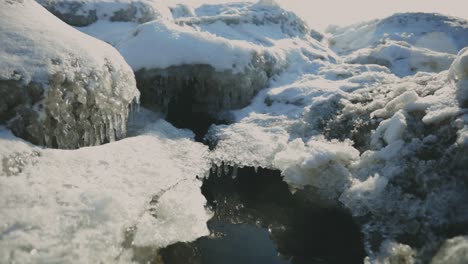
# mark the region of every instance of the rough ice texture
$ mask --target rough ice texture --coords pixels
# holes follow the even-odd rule
[[[392,72],[401,77],[411,75],[421,71],[428,72],[440,72],[448,69],[458,51],[468,45],[468,21],[436,14],[414,13],[402,13],[385,18],[345,27],[329,27],[328,32],[332,35],[328,40],[332,49],[345,57],[346,62],[365,64],[377,64],[390,68]]]
[[[209,234],[206,223],[212,215],[205,210],[205,199],[200,190],[201,182],[195,176],[203,176],[211,164],[208,158],[208,148],[192,141],[193,134],[184,130],[177,130],[162,119],[141,128],[142,134],[106,145],[70,150],[41,149],[16,138],[4,129],[0,130],[0,263],[131,263],[138,258],[145,263],[155,257],[157,249],[181,241],[190,241]],[[141,259],[145,252],[149,255],[147,260]]]
[[[81,146],[95,145],[121,138],[125,136],[128,107],[139,95],[132,71],[118,52],[110,46],[73,29],[52,15],[34,1],[27,0],[23,1],[5,1],[1,3],[0,18],[0,94],[0,122],[9,121],[9,125],[16,134],[36,144],[62,148],[75,148]]]
[[[109,0],[39,0],[37,1],[52,13],[67,23],[74,26],[87,26],[101,19],[119,22],[127,22],[144,23],[159,18],[167,18],[171,17],[171,13],[164,1],[144,0],[121,0],[117,1]]]

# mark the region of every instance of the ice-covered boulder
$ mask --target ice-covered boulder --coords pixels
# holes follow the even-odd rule
[[[158,120],[145,126],[139,135],[108,144],[74,150],[42,149],[15,137],[3,127],[0,127],[0,232],[0,263],[136,263],[148,263],[157,258],[159,249],[180,241],[188,242],[209,234],[206,222],[213,216],[205,207],[206,201],[200,190],[201,182],[197,177],[205,175],[211,166],[207,147],[193,141],[193,133],[186,130],[178,130],[163,120]]]
[[[160,17],[170,18],[171,14],[169,9],[162,1],[154,0],[122,0],[118,1],[100,0],[39,0],[37,1],[52,13],[67,23],[74,26],[87,26],[96,22],[101,19],[116,22],[127,22],[144,23]]]
[[[95,145],[125,137],[129,106],[139,95],[132,70],[117,51],[109,45],[75,30],[58,19],[34,1],[30,0],[2,1],[0,11],[0,103],[0,122],[7,122],[15,134],[36,144],[61,148],[76,148],[82,146]]]

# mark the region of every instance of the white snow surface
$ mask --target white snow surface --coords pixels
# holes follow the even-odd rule
[[[388,67],[397,75],[401,77],[411,75],[421,71],[430,72],[440,72],[448,69],[453,61],[455,55],[468,44],[468,21],[438,14],[414,13],[402,13],[385,18],[343,27],[329,27],[327,31],[329,35],[328,40],[332,49],[336,52],[345,56],[345,60],[351,63],[370,64],[378,64]]]
[[[308,29],[301,26],[301,20],[283,10],[270,1],[207,6],[192,9],[182,5],[172,8],[173,18],[160,18],[144,24],[101,21],[80,29],[117,47],[135,70],[145,67],[163,68],[183,64],[208,64],[219,70],[241,71],[250,64],[254,54],[271,57],[282,71],[270,79],[269,87],[259,92],[248,107],[231,112],[233,124],[212,126],[207,138],[216,141],[216,149],[209,155],[207,148],[190,140],[187,131],[176,130],[161,120],[141,135],[107,145],[73,151],[45,150],[34,148],[2,131],[1,154],[12,160],[6,168],[9,176],[0,177],[3,197],[0,201],[5,223],[0,231],[1,250],[20,259],[58,257],[63,252],[71,252],[91,261],[124,259],[132,254],[120,252],[125,228],[136,226],[135,244],[163,246],[180,240],[187,241],[207,233],[205,222],[210,216],[203,208],[204,200],[194,175],[203,175],[211,163],[279,169],[288,183],[295,188],[311,187],[328,199],[341,202],[356,216],[371,215],[369,222],[363,229],[366,241],[376,232],[389,239],[382,242],[380,256],[367,247],[371,263],[387,263],[392,256],[400,256],[412,260],[415,253],[411,247],[392,241],[399,235],[414,231],[414,222],[424,218],[424,226],[439,227],[449,222],[467,220],[466,183],[442,169],[444,164],[459,159],[468,143],[468,115],[466,106],[468,50],[456,53],[468,44],[468,25],[466,21],[434,14],[404,14],[343,29],[330,29],[333,52],[325,43],[312,38]],[[388,61],[389,65],[355,61],[370,56]],[[156,203],[156,219],[149,214],[151,197],[160,196],[160,203]],[[403,186],[409,182],[421,187],[424,199],[411,192],[414,186]],[[41,245],[38,239],[46,236],[52,243]],[[60,216],[51,224],[48,215]],[[64,256],[73,261],[71,253]],[[194,224],[186,219],[198,219]]]
[[[141,25],[134,22],[111,22],[106,19],[101,19],[91,25],[76,28],[88,34],[112,44],[119,50],[135,71],[144,68],[164,68],[187,64],[205,64],[210,65],[218,71],[231,71],[235,73],[241,72],[247,67],[251,67],[256,59],[264,57],[275,61],[275,68],[280,69],[289,64],[295,64],[297,59],[303,57],[318,58],[324,60],[337,60],[337,56],[324,45],[312,37],[311,31],[302,19],[269,1],[261,1],[257,3],[240,3],[216,5],[203,5],[193,10],[191,7],[182,5],[171,7],[173,18],[163,16],[152,21]]]
[[[58,72],[65,72],[68,78],[73,79],[75,74],[81,74],[87,76],[94,71],[98,76],[107,64],[111,64],[117,72],[130,70],[129,66],[118,52],[109,45],[74,29],[61,21],[38,4],[34,0],[12,1],[3,2],[0,11],[0,60],[0,79],[6,80],[11,79],[20,80],[26,84],[32,81],[40,83],[47,83],[50,76]],[[138,90],[132,90],[133,87],[119,87],[122,95],[130,101],[138,94]]]
[[[3,163],[0,173],[0,263],[131,263],[132,248],[148,246],[158,248],[180,241],[190,241],[209,234],[206,223],[212,215],[204,207],[206,201],[200,190],[201,182],[195,176],[203,176],[210,168],[207,147],[193,141],[191,132],[176,129],[162,119],[147,125],[140,135],[109,144],[70,151],[38,148],[18,139],[2,128],[0,134],[0,157]]]

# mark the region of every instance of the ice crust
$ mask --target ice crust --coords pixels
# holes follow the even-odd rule
[[[193,141],[186,131],[176,129],[162,119],[146,125],[141,135],[98,147],[89,147],[71,151],[38,148],[16,138],[3,128],[0,133],[0,152],[2,163],[0,174],[1,211],[0,228],[0,263],[35,263],[65,262],[70,263],[108,262],[130,263],[137,248],[149,247],[157,249],[179,241],[191,241],[209,233],[206,224],[212,214],[203,208],[206,201],[200,190],[201,182],[195,176],[203,176],[210,167],[207,147]]]
[[[52,15],[34,1],[26,0],[24,1],[2,1],[0,13],[0,80],[1,92],[0,122],[9,121],[9,125],[16,134],[37,144],[61,148],[76,148],[80,146],[96,145],[125,137],[129,105],[139,97],[133,73],[120,54],[109,45],[75,30]]]

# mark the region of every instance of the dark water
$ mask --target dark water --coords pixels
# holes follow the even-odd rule
[[[241,263],[270,264],[341,263],[362,263],[365,255],[361,234],[358,228],[347,211],[337,206],[332,207],[326,206],[315,198],[310,196],[310,191],[301,191],[291,194],[286,183],[283,182],[279,172],[270,170],[260,169],[256,173],[253,168],[241,168],[235,179],[228,175],[218,177],[214,174],[204,181],[202,191],[215,215],[208,225],[212,235],[208,237],[201,238],[191,243],[179,243],[168,247],[160,251],[165,264],[220,264]]]

